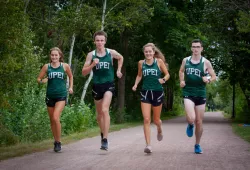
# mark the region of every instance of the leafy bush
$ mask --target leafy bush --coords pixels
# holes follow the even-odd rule
[[[232,87],[229,82],[228,80],[220,80],[216,83],[218,88],[210,89],[216,91],[216,95],[213,99],[215,104],[217,107],[218,108],[222,110],[226,113],[232,115],[232,109],[233,103],[232,99],[233,93]],[[235,99],[235,121],[239,122],[243,122],[246,123],[250,121],[250,117],[249,108],[247,104],[246,98],[239,85],[240,84],[236,84],[235,90],[236,94]]]
[[[7,109],[1,109],[0,112],[1,120],[0,118],[1,132],[0,137],[1,135],[0,145],[15,144],[18,140],[21,142],[32,142],[44,140],[52,137],[49,118],[45,102],[45,87],[39,87],[36,85],[30,83],[24,88],[16,92],[18,97],[9,101],[11,107]],[[96,120],[95,111],[91,110],[89,106],[81,104],[74,104],[72,107],[66,106],[61,116],[62,132],[63,136],[65,134],[82,131],[88,128],[90,128],[96,125]]]
[[[170,114],[171,116],[175,116],[180,115],[185,112],[184,107],[183,99],[179,94],[178,96],[176,95],[174,96],[174,100],[173,104],[174,102],[173,107],[173,109]]]
[[[51,136],[50,129],[50,125],[46,107],[45,106],[45,102],[40,102],[45,100],[45,88],[40,88],[36,86],[32,86],[29,84],[24,88],[19,90],[19,97],[10,101],[11,108],[3,111],[3,123],[5,126],[7,128],[20,138],[21,141],[35,141],[50,137]]]
[[[17,143],[18,143],[19,139],[16,135],[12,134],[14,133],[4,127],[1,123],[0,125],[0,130],[1,128],[0,135],[0,146],[4,146],[13,145]]]
[[[71,107],[67,106],[65,107],[63,112],[61,116],[62,129],[62,133],[65,134],[69,134],[69,133],[82,131],[88,128],[92,127],[96,125],[96,119],[95,112],[94,112],[86,105],[79,103],[80,104],[75,104],[72,106]]]

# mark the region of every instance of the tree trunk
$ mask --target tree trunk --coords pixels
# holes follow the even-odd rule
[[[89,76],[87,80],[84,85],[83,92],[81,98],[81,103],[84,103],[84,100],[88,86],[93,76],[93,71],[91,71]]]
[[[248,106],[247,104],[247,109],[245,113],[246,115],[246,119],[245,123],[248,123],[249,125],[250,121],[250,95],[247,95],[245,94],[247,100]]]
[[[233,85],[233,94],[232,99],[233,103],[232,108],[232,114],[231,118],[233,118],[234,120],[235,116],[235,83],[234,81],[232,87]]]
[[[249,83],[243,80],[245,79],[241,79],[239,82],[240,87],[247,101],[247,107],[248,108],[244,109],[245,115],[245,123],[250,123],[250,96],[249,92],[250,90],[248,86],[250,86],[247,84]]]
[[[121,79],[118,80],[118,110],[116,118],[116,122],[119,123],[120,123],[124,122],[125,104],[125,87],[126,71],[126,67],[124,63],[121,71],[123,75]],[[121,45],[124,59],[125,61],[128,57],[128,36],[126,34],[126,30],[122,33],[121,38]]]
[[[69,60],[68,63],[71,69],[72,61],[73,52],[75,40],[75,34],[72,35],[72,40],[70,50]],[[69,87],[69,78],[67,75],[67,83],[66,86],[68,90]],[[67,104],[68,102],[69,96],[69,92],[67,95]]]
[[[168,93],[167,96],[167,101],[168,101],[167,106],[167,108],[168,106],[167,111],[172,111],[173,109],[173,96],[174,98],[173,92],[173,88],[169,86],[167,88]]]
[[[24,13],[26,13],[28,5],[30,1],[31,0],[24,0],[25,5],[24,9]]]
[[[165,92],[165,100],[163,102],[163,107],[165,111],[171,111],[173,108],[173,88],[169,86],[167,86]]]
[[[116,118],[117,118],[116,122],[119,123],[125,122],[124,121],[124,117],[125,109],[124,111],[125,106],[124,108],[125,102],[125,80],[126,68],[124,67],[122,67],[122,71],[123,75],[121,79],[118,80],[118,114]]]
[[[105,17],[106,7],[107,0],[105,0],[103,6],[102,20],[101,30],[104,30]]]

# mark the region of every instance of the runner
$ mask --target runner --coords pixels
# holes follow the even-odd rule
[[[162,122],[160,118],[162,108],[162,104],[164,95],[162,84],[164,84],[170,77],[165,62],[165,58],[159,49],[152,43],[147,43],[143,48],[145,59],[138,62],[138,73],[136,78],[135,83],[132,89],[135,92],[139,83],[143,78],[143,83],[141,93],[141,108],[144,120],[144,133],[146,142],[146,146],[144,150],[145,153],[150,153],[152,152],[150,136],[151,110],[152,107],[153,111],[153,120],[157,128],[157,138],[159,142],[163,139],[162,128],[161,126]],[[165,74],[163,78],[161,78],[161,73]]]
[[[123,64],[123,56],[116,51],[112,49],[104,48],[107,40],[107,34],[103,31],[97,31],[94,35],[94,41],[96,48],[95,50],[88,53],[85,63],[82,70],[82,74],[85,76],[93,70],[93,85],[92,94],[93,96],[97,114],[97,120],[100,128],[101,134],[101,147],[100,149],[104,150],[108,150],[108,133],[110,125],[110,119],[109,110],[112,98],[115,92],[114,75],[113,59],[118,60],[118,67],[116,73],[117,77],[120,78],[122,77],[121,69]]]
[[[66,103],[67,92],[66,85],[66,73],[69,78],[69,88],[68,90],[71,95],[73,92],[73,76],[70,68],[68,64],[67,63],[63,63],[63,54],[62,52],[59,48],[55,47],[50,50],[50,63],[46,64],[43,66],[37,79],[37,82],[40,84],[46,83],[48,82],[45,102],[46,102],[47,107],[49,115],[52,133],[55,141],[54,144],[54,151],[57,152],[61,151],[61,130],[60,117],[61,113],[63,110]],[[45,75],[47,75],[46,78],[45,77],[44,79]]]
[[[216,76],[211,64],[210,61],[201,56],[201,53],[203,49],[202,42],[197,39],[192,41],[192,45],[191,49],[192,51],[192,56],[187,57],[183,59],[182,64],[179,71],[180,87],[183,88],[183,94],[186,116],[188,124],[186,131],[187,137],[193,137],[193,131],[195,125],[195,130],[196,142],[194,148],[194,152],[198,154],[203,153],[200,146],[200,142],[203,131],[203,119],[205,110],[206,98],[206,84],[210,83],[216,80]],[[207,78],[204,74],[208,72],[211,78]]]

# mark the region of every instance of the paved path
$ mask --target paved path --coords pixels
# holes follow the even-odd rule
[[[142,126],[126,129],[116,132],[112,132],[109,137],[110,143],[110,147],[109,151],[103,151],[99,150],[100,140],[99,136],[82,140],[75,143],[63,146],[63,151],[60,153],[55,153],[51,150],[32,154],[7,160],[0,162],[0,169],[3,170],[199,170],[197,169],[206,170],[250,170],[250,144],[233,134],[231,126],[223,117],[220,112],[207,112],[205,115],[203,136],[201,144],[204,153],[200,155],[193,154],[195,138],[188,138],[185,133],[186,125],[185,118],[183,117],[165,121],[163,125],[164,140],[159,143],[156,139],[156,128],[152,124],[152,143],[153,153],[148,155],[143,152],[145,145]]]

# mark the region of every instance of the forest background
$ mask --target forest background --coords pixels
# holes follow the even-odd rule
[[[104,28],[108,35],[106,47],[115,49],[124,56],[124,65],[122,69],[123,77],[116,81],[116,96],[112,99],[111,116],[112,123],[142,121],[139,93],[131,90],[137,74],[137,62],[143,58],[142,46],[149,42],[155,43],[165,55],[171,77],[169,81],[164,85],[165,97],[162,116],[174,116],[184,113],[181,92],[179,85],[178,72],[183,58],[191,54],[191,41],[198,38],[202,40],[204,48],[203,55],[211,61],[217,75],[217,81],[207,86],[207,104],[215,106],[215,109],[223,111],[239,122],[246,123],[250,122],[250,41],[250,0],[107,0],[106,4]],[[88,78],[82,76],[81,71],[88,52],[94,49],[93,38],[93,33],[101,29],[103,12],[104,0],[0,0],[0,117],[0,146],[14,145],[21,142],[34,142],[52,138],[45,100],[46,85],[38,85],[36,79],[41,68],[44,64],[49,62],[49,49],[56,46],[63,50],[65,62],[70,63],[74,78],[74,94],[68,97],[68,104],[61,115],[62,130],[63,136],[76,132],[80,132],[96,126],[95,109],[91,92],[91,81],[85,95],[83,95],[84,86]]]

